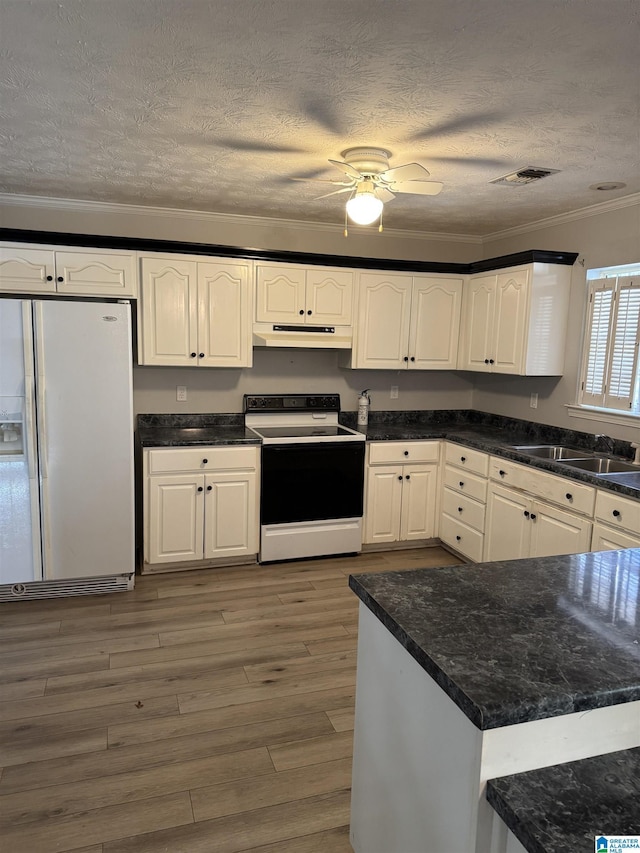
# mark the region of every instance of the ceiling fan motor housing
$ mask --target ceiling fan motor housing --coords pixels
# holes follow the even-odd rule
[[[344,150],[341,154],[344,160],[364,175],[376,175],[389,169],[389,159],[391,152],[382,148],[362,147],[354,147]]]

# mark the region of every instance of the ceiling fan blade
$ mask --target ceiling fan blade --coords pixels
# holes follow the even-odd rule
[[[353,188],[349,186],[323,195],[315,198],[316,200],[326,198],[338,194],[347,192],[351,192]]]
[[[395,193],[405,193],[425,195],[436,195],[440,193],[444,185],[439,182],[415,181],[403,181],[390,184],[389,189]]]
[[[375,194],[378,199],[383,202],[389,202],[395,198],[395,194],[385,187],[376,187]]]
[[[390,182],[403,181],[424,180],[430,176],[429,171],[418,163],[412,163],[389,169],[376,176]]]
[[[491,112],[479,113],[456,117],[422,129],[417,131],[408,138],[412,141],[417,141],[473,129],[475,127],[485,125],[499,120],[503,118],[503,113],[496,111]]]
[[[300,177],[289,176],[287,180],[290,180],[302,182],[317,182],[330,184],[336,186],[345,186],[352,187],[355,183],[352,181],[344,181],[325,179],[312,178]]]
[[[356,169],[348,163],[329,159],[330,163],[351,177],[359,180],[363,178],[362,174]]]

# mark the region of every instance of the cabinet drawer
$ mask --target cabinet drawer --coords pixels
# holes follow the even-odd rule
[[[640,536],[640,502],[621,497],[613,492],[601,490],[597,492],[595,507],[595,517],[616,529],[622,529]]]
[[[490,461],[490,478],[507,486],[524,491],[537,498],[544,499],[575,512],[592,516],[595,502],[595,489],[585,484],[553,474],[514,463],[508,460],[492,457]]]
[[[476,501],[465,495],[454,491],[449,488],[445,488],[443,494],[442,511],[446,514],[463,522],[470,527],[484,533],[485,505]]]
[[[148,474],[153,474],[190,471],[200,472],[239,469],[253,469],[257,468],[258,452],[258,447],[212,447],[157,449],[148,451]]]
[[[445,454],[445,459],[448,464],[457,466],[486,477],[488,473],[489,465],[489,456],[485,453],[467,448],[461,445],[450,443],[446,443]]]
[[[447,464],[445,467],[444,480],[444,485],[450,489],[457,492],[468,495],[473,498],[484,503],[486,501],[487,487],[487,480],[469,472]]]
[[[369,464],[373,465],[380,464],[427,462],[438,462],[440,442],[436,441],[422,442],[423,441],[389,442],[374,442],[369,445]]]
[[[631,548],[640,548],[640,536],[634,536],[625,532],[603,524],[595,523],[593,527],[593,532],[591,548],[592,551],[613,550]]]
[[[469,527],[458,520],[445,514],[441,517],[440,534],[441,540],[449,545],[475,562],[480,562],[482,559],[484,535],[483,534]]]

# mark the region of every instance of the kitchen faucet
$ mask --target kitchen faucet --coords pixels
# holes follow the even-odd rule
[[[604,434],[597,434],[595,437],[595,450],[598,446],[599,441],[609,453],[614,453],[614,439]]]

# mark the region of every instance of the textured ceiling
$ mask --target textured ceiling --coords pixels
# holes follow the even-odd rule
[[[339,227],[344,215],[344,196],[316,200],[326,185],[291,181],[291,176],[341,177],[326,161],[353,145],[378,145],[392,150],[391,165],[420,161],[445,188],[438,197],[400,195],[384,208],[387,228],[472,234],[486,234],[640,191],[640,0],[337,0],[166,0],[0,0],[0,192],[94,200],[335,223]],[[538,183],[522,187],[494,186],[488,181],[528,165],[562,170]],[[627,188],[607,193],[588,189],[592,183],[624,181]]]

